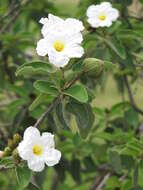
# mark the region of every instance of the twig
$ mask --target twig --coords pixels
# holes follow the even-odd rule
[[[95,190],[102,190],[102,186],[103,188],[105,184],[108,179],[111,175],[111,173],[107,173],[104,177],[102,181],[100,183]]]
[[[10,83],[13,84],[14,82],[13,77],[11,71],[8,66],[8,59],[7,61],[8,58],[6,54],[7,53],[2,53],[2,58],[3,64],[5,71],[7,74],[7,75],[9,78]]]
[[[121,182],[125,180],[128,176],[129,173],[127,171],[124,175],[119,178],[119,182],[120,180]]]
[[[14,166],[10,166],[0,165],[0,171],[5,170],[12,169],[13,167]]]
[[[137,67],[142,67],[143,69],[143,64],[133,64]]]
[[[13,11],[14,12],[19,8],[20,4],[18,3],[14,4],[14,1],[12,1],[12,2],[7,13],[5,13],[1,18],[0,16],[0,21],[1,21],[8,17],[9,15],[10,17],[12,13],[13,15]]]
[[[62,68],[60,68],[62,73],[62,77],[63,81],[65,81],[64,70],[64,68],[60,67]]]
[[[82,74],[78,75],[71,81],[66,85],[65,86],[64,90],[68,89],[69,88],[80,78],[83,73],[82,71]]]
[[[10,16],[12,17],[10,18],[8,23],[4,25],[5,26],[1,28],[0,33],[5,33],[5,31],[7,31],[11,26],[12,25],[13,25],[16,20],[17,17],[19,16],[21,9],[22,6],[25,6],[31,1],[29,0],[23,2],[22,0],[22,2],[17,8],[14,12],[16,13]]]
[[[143,17],[130,16],[128,16],[129,18],[138,20],[139,21],[143,21]]]
[[[125,86],[126,84],[128,94],[130,101],[130,102],[132,106],[136,111],[142,115],[143,115],[143,110],[142,110],[139,108],[137,106],[133,96],[132,93],[128,80],[127,76],[124,76]]]
[[[53,109],[55,107],[58,105],[60,98],[60,96],[57,96],[53,101],[48,108],[46,112],[45,111],[37,121],[34,126],[35,127],[39,127],[40,125],[46,117]]]
[[[58,181],[58,176],[56,172],[54,172],[53,177],[51,188],[51,190],[56,190],[58,185],[59,179]]]
[[[105,184],[108,179],[111,175],[111,172],[109,172],[97,178],[96,176],[91,187],[89,190],[102,190],[102,188]]]
[[[137,162],[134,169],[133,180],[133,182],[134,190],[138,190],[138,184],[139,170],[139,163]]]

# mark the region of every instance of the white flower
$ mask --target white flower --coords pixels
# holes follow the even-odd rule
[[[107,2],[103,2],[99,5],[92,5],[88,7],[87,11],[88,21],[91,26],[95,28],[102,27],[109,27],[111,26],[113,21],[116,21],[119,16],[119,11],[117,9],[113,8],[112,7],[111,3]]]
[[[38,129],[34,127],[29,127],[25,130],[24,134],[23,141],[19,143],[18,147],[17,149],[20,157],[28,162],[28,167],[32,170],[36,172],[39,172],[43,170],[45,166],[45,164],[49,166],[53,166],[57,164],[59,161],[61,157],[61,152],[55,149],[54,137],[55,136],[50,133],[46,132],[42,133],[42,136],[40,136],[40,133]]]
[[[71,19],[71,18],[64,20],[58,17],[57,17],[50,14],[48,18],[42,18],[39,22],[43,24],[42,33],[44,38],[39,41],[38,41],[36,50],[37,50],[38,55],[43,56],[49,55],[49,62],[53,64],[57,67],[63,67],[69,63],[70,58],[79,58],[83,55],[84,51],[82,47],[80,46],[83,39],[82,36],[81,32],[84,28],[81,21],[79,21],[75,19]]]

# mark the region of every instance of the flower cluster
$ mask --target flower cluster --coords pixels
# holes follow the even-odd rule
[[[19,144],[17,149],[20,157],[28,162],[28,167],[32,170],[36,172],[39,172],[43,170],[45,166],[45,164],[48,166],[53,166],[58,163],[61,157],[61,152],[55,149],[54,137],[55,136],[50,133],[46,132],[42,133],[42,136],[40,136],[40,133],[38,129],[34,127],[29,127],[25,130],[23,139]]]
[[[77,19],[69,18],[64,20],[49,13],[48,18],[41,18],[40,22],[43,26],[41,31],[43,38],[38,41],[36,50],[38,55],[43,56],[49,55],[49,62],[57,67],[63,67],[68,64],[69,60],[72,58],[80,58],[84,54],[84,50],[81,46],[83,39],[82,32],[84,29],[83,23]],[[45,132],[40,136],[39,130],[34,127],[28,127],[24,133],[24,136],[17,149],[20,157],[28,162],[28,167],[32,170],[38,172],[44,170],[45,164],[49,166],[53,166],[59,162],[61,157],[61,152],[55,149],[54,137],[51,133]],[[104,2],[99,5],[92,5],[88,8],[87,13],[88,21],[91,26],[95,28],[108,26],[107,27],[111,26],[113,21],[114,21],[119,17],[119,13],[117,9],[113,8],[109,2]],[[0,151],[0,155],[2,154]]]

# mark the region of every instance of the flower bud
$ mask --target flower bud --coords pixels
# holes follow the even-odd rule
[[[4,149],[3,157],[10,156],[12,151],[11,152],[11,148],[7,147]]]
[[[20,159],[17,149],[16,149],[12,152],[12,156],[15,162],[18,163],[19,163],[21,159]]]
[[[0,158],[2,158],[4,153],[3,151],[0,151]]]
[[[15,146],[12,139],[8,139],[8,147],[13,150],[15,147]]]
[[[104,67],[104,62],[102,60],[94,58],[88,58],[84,60],[84,66],[83,64],[84,70],[87,74],[87,75],[92,77],[97,78],[102,74]]]
[[[14,134],[13,138],[13,142],[15,146],[16,147],[22,139],[22,137],[17,133],[15,134]]]

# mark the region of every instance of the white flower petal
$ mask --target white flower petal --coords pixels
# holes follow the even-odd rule
[[[35,139],[40,138],[40,133],[38,129],[34,127],[30,126],[32,127],[29,127],[25,130],[24,135],[24,140],[28,140],[33,138],[37,138]]]
[[[100,7],[105,9],[110,8],[112,8],[112,6],[110,2],[102,2],[100,5]]]
[[[86,13],[88,17],[95,17],[93,16],[97,15],[99,9],[99,5],[92,5],[88,7],[87,12],[88,13]]]
[[[40,172],[44,169],[45,165],[44,161],[37,160],[31,159],[29,160],[28,161],[28,166],[31,170],[36,172]]]
[[[59,162],[61,158],[61,152],[55,149],[50,149],[47,154],[46,156],[45,154],[45,161],[48,166],[53,166],[59,163]]]
[[[91,26],[95,28],[99,27],[100,26],[100,22],[99,19],[91,18],[89,18],[88,21]]]
[[[60,23],[60,22],[64,22],[64,20],[59,17],[52,14],[48,14],[49,21],[53,24]]]
[[[67,27],[72,31],[70,32],[76,33],[84,30],[84,27],[82,22],[76,19],[70,18],[69,18],[65,20],[65,23]]]
[[[57,31],[61,32],[62,26],[64,22],[64,20],[54,15],[50,14],[48,16],[48,20],[47,21],[43,26],[41,31],[44,37],[48,37],[46,36],[51,33],[52,35],[53,31],[55,31],[53,32]]]
[[[39,22],[39,23],[43,24],[43,25],[48,23],[48,18],[41,18]]]
[[[73,58],[78,58],[82,57],[82,56],[84,53],[84,49],[79,45],[75,45],[77,44],[73,45],[69,47],[67,52],[68,56],[68,57]]]
[[[43,133],[42,134],[41,139],[44,145],[49,148],[54,148],[55,146],[54,139],[54,135],[50,134],[52,133],[45,132]]]
[[[43,56],[47,55],[48,51],[48,43],[46,39],[42,39],[37,42],[37,46],[36,50],[38,55]]]
[[[117,9],[111,8],[113,9],[109,10],[108,16],[112,21],[116,21],[119,16],[119,11]]]
[[[69,35],[65,36],[65,38],[66,44],[70,45],[75,44],[80,44],[83,40],[82,34],[80,33],[76,33],[72,35]]]
[[[24,160],[27,160],[31,158],[32,154],[31,147],[29,143],[28,145],[28,141],[24,141],[24,140],[20,142],[17,148],[19,156]]]
[[[68,64],[69,60],[69,57],[66,55],[62,53],[54,52],[56,51],[51,51],[49,54],[49,62],[56,66],[57,67],[63,67]]]

